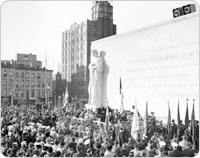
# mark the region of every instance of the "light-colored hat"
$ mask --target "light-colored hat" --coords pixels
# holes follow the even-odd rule
[[[53,127],[52,126],[51,131],[55,131],[55,127]]]
[[[173,142],[170,144],[174,147],[177,147],[179,145],[177,143]]]
[[[84,142],[82,138],[79,138],[78,143],[79,144]]]
[[[161,146],[165,146],[166,144],[166,142],[162,141],[160,141],[159,144]]]
[[[90,139],[87,139],[84,143],[84,145],[88,145],[90,143]]]

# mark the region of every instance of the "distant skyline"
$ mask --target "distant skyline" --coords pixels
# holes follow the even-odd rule
[[[16,59],[16,53],[22,53],[27,54],[31,53],[37,55],[37,59],[42,61],[44,66],[45,56],[45,50],[47,55],[47,68],[54,70],[54,75],[57,71],[61,71],[61,66],[62,32],[69,28],[74,22],[79,23],[87,19],[91,19],[91,13],[92,1],[6,1],[1,8],[1,60],[7,60]],[[173,19],[172,9],[188,4],[193,4],[193,1],[112,1],[113,9],[114,22],[117,26],[117,34],[123,33],[132,30],[158,23],[168,20]]]

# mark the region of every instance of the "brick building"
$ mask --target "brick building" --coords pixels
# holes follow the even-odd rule
[[[12,96],[14,98],[14,102],[17,103],[26,103],[30,100],[32,99],[38,101],[44,101],[45,97],[45,91],[46,93],[46,98],[52,99],[52,70],[49,70],[45,68],[42,68],[42,63],[41,61],[37,61],[36,55],[30,54],[17,54],[17,60],[6,61],[2,60],[1,63],[1,98],[4,99],[8,98]]]

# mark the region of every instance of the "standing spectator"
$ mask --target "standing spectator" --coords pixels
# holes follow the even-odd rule
[[[178,127],[176,123],[175,125],[175,120],[172,120],[172,138],[177,135],[177,131]]]
[[[106,150],[104,154],[104,157],[114,157],[116,155],[111,151],[112,149],[112,145],[111,144],[107,144],[106,146]]]

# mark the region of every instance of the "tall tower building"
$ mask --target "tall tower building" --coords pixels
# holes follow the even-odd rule
[[[62,37],[62,77],[67,80],[69,95],[73,98],[77,98],[88,99],[88,91],[89,75],[89,71],[88,66],[90,62],[90,52],[91,42],[102,38],[116,34],[116,26],[113,22],[113,6],[109,2],[105,1],[94,1],[92,8],[92,20],[86,20],[79,24],[75,23],[71,25],[69,29],[63,32]]]

